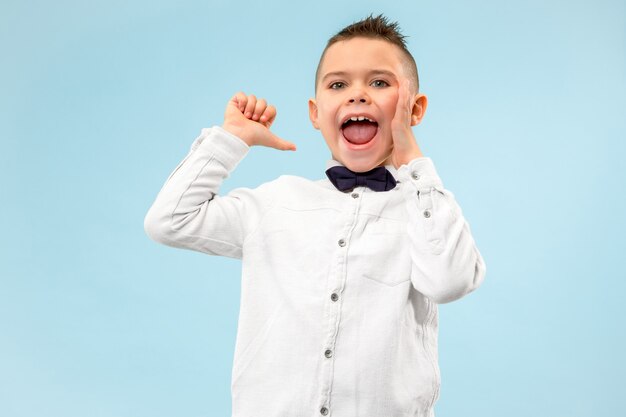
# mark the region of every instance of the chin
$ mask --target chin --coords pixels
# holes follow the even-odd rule
[[[386,160],[390,159],[384,154],[369,152],[366,155],[365,153],[358,155],[351,155],[347,158],[344,154],[344,160],[343,164],[351,170],[355,172],[365,172],[373,169],[377,167],[386,165],[388,163],[392,164]]]
[[[350,161],[344,164],[347,168],[355,172],[365,172],[373,169],[380,165],[373,161],[368,162],[364,161]]]

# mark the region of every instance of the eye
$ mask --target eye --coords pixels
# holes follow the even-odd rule
[[[343,87],[344,85],[344,83],[342,82],[333,82],[330,86],[331,89],[338,89]]]
[[[382,80],[375,80],[370,84],[376,87],[385,87],[390,85],[386,82],[387,81]]]

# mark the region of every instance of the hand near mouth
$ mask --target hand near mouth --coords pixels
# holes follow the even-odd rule
[[[246,96],[243,92],[239,92],[231,98],[226,107],[224,121],[222,128],[243,140],[249,146],[258,145],[270,147],[281,150],[296,150],[295,144],[282,139],[272,133],[269,129],[273,122],[276,116],[276,110],[274,106],[267,104],[266,100],[262,99],[258,99],[253,95]]]
[[[403,78],[400,83],[398,91],[398,99],[396,109],[393,120],[391,122],[391,128],[393,143],[392,156],[391,161],[397,170],[401,165],[407,164],[414,159],[423,156],[412,130],[411,126],[418,124],[423,116],[426,106],[426,96],[421,94],[416,103],[416,96],[411,95],[409,87],[409,79]]]

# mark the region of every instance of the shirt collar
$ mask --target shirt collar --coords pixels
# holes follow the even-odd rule
[[[399,177],[396,169],[392,164],[388,164],[384,167],[391,173],[394,178],[398,182]],[[331,158],[331,159],[327,160],[326,165],[326,169],[328,169],[335,166],[344,166],[343,164],[338,161]]]

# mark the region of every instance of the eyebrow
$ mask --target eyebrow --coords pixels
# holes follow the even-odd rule
[[[390,71],[381,69],[376,69],[368,72],[368,75],[385,75],[391,77],[395,79],[396,77],[394,73]],[[322,80],[320,81],[324,82],[327,78],[335,76],[340,77],[344,77],[348,75],[348,73],[343,71],[337,71],[335,72],[330,72],[323,76]]]

